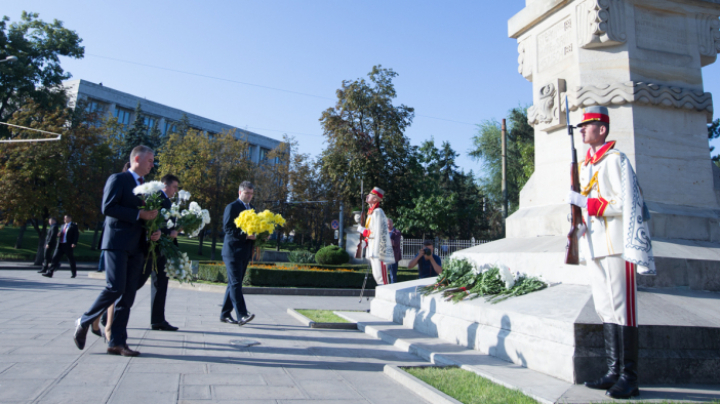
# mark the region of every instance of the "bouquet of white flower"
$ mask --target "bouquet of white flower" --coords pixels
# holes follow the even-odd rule
[[[164,187],[163,183],[159,181],[148,181],[141,185],[137,186],[133,189],[133,193],[143,200],[144,205],[137,208],[144,210],[160,210],[162,206],[162,200],[159,193]],[[160,214],[155,219],[145,222],[145,226],[148,238],[156,231],[160,229],[162,225],[162,219]],[[146,258],[146,262],[151,259],[152,261],[152,269],[157,272],[157,259],[155,251],[158,242],[148,239],[150,246],[148,257]],[[143,269],[144,271],[145,266],[144,264]]]

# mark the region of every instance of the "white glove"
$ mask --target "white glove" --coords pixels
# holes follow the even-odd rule
[[[366,228],[360,225],[356,226],[358,227],[358,233],[360,233],[362,235],[366,229],[364,229]]]
[[[573,191],[569,191],[569,193],[565,202],[582,208],[587,208],[587,200],[588,198],[579,193]]]

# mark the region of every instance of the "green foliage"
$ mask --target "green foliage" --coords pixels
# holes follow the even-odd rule
[[[322,310],[300,309],[296,309],[296,311],[304,316],[317,323],[350,323],[347,320],[334,314],[332,310]]]
[[[39,19],[39,14],[23,12],[20,21],[9,24],[10,18],[5,15],[0,22],[0,59],[10,55],[16,56],[18,60],[12,63],[5,62],[0,65],[0,121],[5,122],[27,102],[31,101],[43,108],[52,110],[58,107],[64,107],[66,102],[65,94],[60,89],[62,81],[72,77],[60,67],[60,56],[81,59],[84,55],[84,47],[80,45],[82,41],[76,32],[63,27],[63,23],[57,20],[47,23]],[[3,125],[0,128],[0,137],[7,137],[9,133],[7,127]]]
[[[509,112],[507,140],[507,185],[509,214],[518,209],[520,191],[534,171],[534,130],[527,122],[527,108],[516,107]],[[474,148],[469,154],[481,163],[485,173],[481,179],[482,192],[487,197],[488,208],[500,211],[503,201],[502,188],[501,133],[500,124],[494,120],[487,120],[478,125],[478,134],[473,138]],[[493,226],[496,234],[502,230],[497,227],[503,222],[494,221]]]
[[[708,137],[709,141],[720,138],[720,117],[708,125]],[[710,145],[710,149],[712,160],[715,164],[720,166],[720,154],[713,156],[712,157],[712,153],[716,147]]]
[[[308,251],[298,250],[296,251],[292,251],[288,254],[288,258],[290,262],[295,263],[315,263],[315,254]]]
[[[320,264],[325,264],[338,265],[347,263],[350,259],[349,254],[343,249],[335,245],[331,245],[326,247],[322,248],[316,253],[315,257],[315,261]]]
[[[447,236],[452,227],[447,225],[454,221],[454,215],[456,211],[456,203],[457,199],[455,194],[451,194],[447,197],[439,195],[421,196],[413,200],[415,206],[409,207],[402,207],[398,208],[398,213],[397,226],[405,231],[412,232],[422,232],[431,231],[432,233]]]
[[[459,401],[466,404],[533,404],[538,402],[518,391],[494,383],[472,372],[455,367],[405,367],[404,370],[417,378]]]

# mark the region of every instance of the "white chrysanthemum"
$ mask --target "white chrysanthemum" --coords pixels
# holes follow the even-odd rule
[[[166,226],[168,229],[172,229],[174,226],[174,222],[171,220],[167,220],[166,225]]]
[[[203,209],[202,211],[203,219],[204,224],[209,224],[211,220],[209,211],[207,209]]]
[[[181,216],[185,216],[190,213],[188,210],[184,210],[181,212]]]
[[[201,209],[198,203],[194,201],[192,202],[190,202],[188,209],[192,212],[201,212]]]
[[[133,189],[133,193],[136,195],[153,195],[163,189],[165,185],[159,181],[150,181],[138,186]]]
[[[179,204],[175,203],[173,203],[171,207],[171,211],[175,212],[179,211],[180,207]]]
[[[509,268],[503,265],[499,265],[499,273],[500,279],[504,282],[506,289],[510,289],[514,286],[515,282],[515,279]]]
[[[178,199],[184,201],[190,200],[189,199],[191,195],[188,191],[182,190],[181,189],[178,193]]]

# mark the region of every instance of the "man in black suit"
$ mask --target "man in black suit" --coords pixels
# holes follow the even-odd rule
[[[37,272],[43,274],[47,272],[51,264],[53,252],[56,246],[57,240],[58,229],[57,222],[53,216],[48,219],[49,227],[46,234],[46,241],[44,251],[44,259],[42,269]]]
[[[146,282],[148,277],[152,276],[151,293],[151,328],[154,330],[169,331],[177,331],[179,327],[174,327],[166,321],[164,312],[167,294],[169,278],[165,272],[165,268],[167,261],[166,257],[161,255],[158,246],[156,252],[157,261],[156,272],[152,269],[152,264],[149,259],[139,282],[138,291]],[[167,174],[161,180],[165,186],[160,193],[163,208],[169,211],[173,205],[170,198],[174,197],[178,190],[179,186],[179,179],[175,176],[171,174]],[[171,238],[176,246],[178,245],[177,239],[178,231],[175,229],[162,228],[161,232]],[[171,219],[174,223],[175,219]]]
[[[229,204],[224,211],[223,226],[225,234],[222,255],[226,267],[228,283],[220,317],[220,322],[243,325],[252,320],[255,316],[248,312],[246,306],[242,292],[242,283],[252,252],[256,236],[244,234],[233,222],[243,210],[255,208],[250,203],[254,194],[253,184],[248,181],[243,181],[239,187],[239,199]],[[238,320],[234,320],[231,314],[234,307]]]
[[[54,271],[59,267],[62,256],[67,255],[71,270],[71,278],[76,278],[76,264],[73,251],[77,244],[79,237],[79,232],[77,224],[73,223],[71,215],[67,214],[64,217],[64,224],[57,235],[58,244],[52,258],[52,263],[47,272],[41,274],[46,277],[52,278]]]
[[[134,301],[138,283],[144,262],[144,254],[142,244],[145,240],[143,221],[154,219],[159,214],[157,210],[140,210],[144,202],[132,192],[135,187],[144,183],[144,176],[148,174],[154,165],[154,151],[146,146],[137,146],[132,151],[130,157],[130,169],[126,172],[111,175],[105,184],[102,207],[102,212],[106,217],[102,244],[107,284],[89,310],[77,320],[73,339],[79,349],[84,349],[88,328],[96,318],[115,301],[115,306],[110,339],[107,350],[108,354],[127,356],[136,356],[140,353],[129,348],[127,344],[127,326],[131,307]],[[159,239],[161,232],[157,231],[150,236],[154,240]]]

